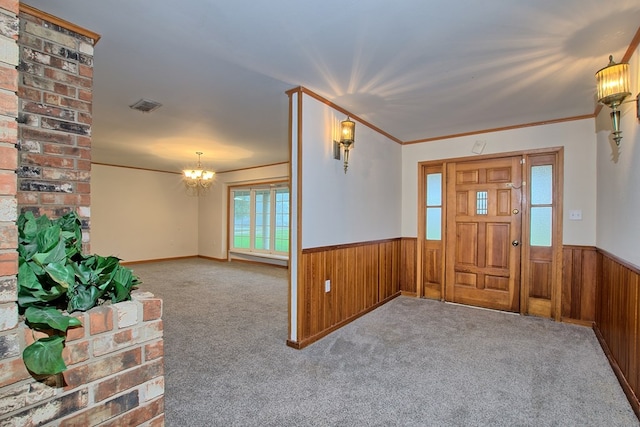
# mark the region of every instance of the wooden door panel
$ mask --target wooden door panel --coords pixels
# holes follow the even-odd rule
[[[497,190],[496,199],[497,202],[496,213],[497,216],[508,216],[512,215],[511,202],[511,189],[505,189],[503,190]]]
[[[486,251],[486,259],[485,266],[493,268],[501,268],[507,270],[509,269],[510,237],[510,228],[509,224],[503,223],[492,223],[486,225],[486,241],[485,245]],[[508,271],[506,273],[508,276]]]
[[[426,240],[422,244],[422,259],[421,268],[422,296],[433,299],[442,299],[443,295],[442,287],[444,283],[444,274],[443,269],[444,263],[442,247],[442,241]]]
[[[461,185],[464,184],[474,184],[479,182],[479,171],[476,169],[474,170],[461,171],[456,174],[456,183]]]
[[[511,305],[511,301],[508,293],[502,291],[498,291],[490,289],[484,289],[471,288],[463,290],[459,289],[458,288],[456,296],[456,303],[496,309],[507,310],[494,307],[507,307]]]
[[[511,182],[511,167],[505,167],[503,168],[488,168],[486,173],[487,177],[487,183],[502,183]]]
[[[486,275],[485,278],[485,288],[494,290],[503,291],[509,291],[509,276],[496,276]]]
[[[551,262],[544,260],[540,261],[532,260],[530,264],[529,291],[529,296],[534,298],[551,299]]]
[[[458,271],[457,270],[455,279],[456,281],[456,285],[465,286],[476,287],[477,285],[477,274],[471,273],[466,273]]]
[[[458,191],[456,194],[456,199],[455,208],[457,215],[469,215],[469,206],[473,204],[468,200],[471,196],[468,191]]]
[[[457,250],[456,262],[460,264],[476,266],[478,261],[477,250],[478,224],[470,223],[457,224],[457,236],[458,236],[456,244]]]
[[[506,158],[454,163],[448,164],[448,175],[456,178],[447,183],[448,206],[454,209],[447,209],[445,300],[491,308],[513,311],[519,311],[520,265],[520,247],[511,245],[514,240],[518,240],[521,232],[521,194],[522,174],[519,156]]]

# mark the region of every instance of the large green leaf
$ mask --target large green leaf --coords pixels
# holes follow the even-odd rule
[[[73,263],[72,266],[74,270],[75,275],[80,283],[87,285],[92,282],[92,278],[93,270],[89,267],[83,263]]]
[[[131,290],[138,280],[133,274],[131,270],[122,266],[118,266],[113,277],[113,294],[111,298],[112,302],[115,303],[130,299]]]
[[[52,307],[57,307],[57,302],[62,296],[66,294],[65,289],[60,286],[52,288],[50,291],[34,291],[24,290],[24,288],[19,289],[18,294],[18,303],[21,309],[33,306],[39,306],[48,305]]]
[[[18,287],[18,303],[21,309],[32,306],[38,306],[49,305],[55,308],[56,304],[56,301],[66,294],[66,289],[60,285],[56,285],[47,290],[43,289],[29,289],[25,287]]]
[[[64,287],[68,288],[74,284],[75,280],[75,276],[73,268],[65,265],[61,262],[54,262],[45,266],[44,269],[52,280]]]
[[[49,285],[36,275],[32,268],[36,264],[24,262],[20,264],[18,272],[18,303],[21,308],[25,308],[30,306],[46,304],[56,300],[66,293],[66,289],[62,286],[57,284]]]
[[[51,307],[43,308],[29,307],[25,312],[25,317],[30,327],[37,330],[54,329],[65,333],[69,327],[78,326],[82,324],[77,318],[64,315],[57,309]]]
[[[54,336],[40,339],[25,348],[23,352],[23,359],[26,366],[33,373],[39,375],[53,375],[65,371],[67,367],[62,357],[63,345],[65,338],[61,336]]]
[[[51,227],[44,228],[38,231],[36,238],[38,246],[38,252],[43,253],[47,253],[54,249],[57,244],[61,241],[61,231],[60,227],[56,225],[52,225]]]
[[[33,256],[37,253],[38,249],[37,243],[33,239],[33,241],[21,243],[18,247],[18,252],[21,257],[28,261],[32,259]]]
[[[75,212],[71,212],[56,220],[56,224],[59,225],[62,231],[62,236],[65,241],[67,256],[71,257],[77,253],[81,253],[82,247],[82,239],[81,222],[76,213]]]
[[[78,285],[69,299],[69,302],[67,310],[70,312],[79,311],[85,311],[95,306],[97,301],[100,296],[100,291],[96,287],[92,286]]]
[[[38,225],[34,216],[31,211],[27,211],[18,218],[17,224],[19,232],[19,236],[20,240],[25,241],[30,241],[34,239],[37,233],[38,229]]]
[[[18,287],[21,288],[36,290],[41,290],[43,289],[42,285],[30,265],[26,262],[20,262],[18,272]]]
[[[52,263],[61,263],[59,262],[65,263],[67,258],[66,254],[64,241],[61,239],[48,253],[48,257],[43,262],[47,264]]]

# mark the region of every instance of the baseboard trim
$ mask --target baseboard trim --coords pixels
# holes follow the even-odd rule
[[[259,265],[267,266],[284,269],[289,269],[288,265],[283,265],[269,262],[265,261],[252,260],[236,258],[232,258],[228,261],[233,262],[235,262],[248,264]]]
[[[640,420],[640,399],[635,394],[614,357],[613,356],[607,343],[597,325],[594,322],[593,329],[595,334],[622,388],[632,408],[639,420]]]
[[[221,262],[228,262],[228,260],[224,258],[218,258],[206,256],[200,255],[198,255],[197,258],[199,258],[212,261]]]
[[[416,292],[402,291],[399,293],[403,296],[413,297],[417,297],[417,293]]]
[[[119,264],[127,266],[131,265],[151,263],[158,262],[168,261],[181,260],[193,258],[197,258],[200,256],[196,255],[190,255],[188,256],[174,257],[154,259],[143,260],[133,261],[123,261]]]
[[[561,322],[571,324],[593,328],[595,323],[592,321],[582,320],[564,317],[563,316],[560,320]]]
[[[287,340],[286,345],[292,348],[299,350],[304,348],[346,325],[392,300],[401,295],[398,291],[397,293],[377,303],[357,314],[336,324],[329,328],[317,334],[302,341]]]

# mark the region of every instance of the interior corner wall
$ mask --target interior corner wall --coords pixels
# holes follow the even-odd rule
[[[612,128],[609,107],[603,107],[596,120],[597,142],[597,247],[606,251],[636,266],[640,266],[640,222],[638,218],[640,211],[640,122],[636,115],[636,108],[634,100],[621,105],[621,122],[622,138],[620,147],[616,147],[611,137]],[[635,99],[640,91],[640,49],[636,49],[629,62],[631,81],[631,98]]]
[[[301,187],[302,249],[380,240],[400,237],[401,201],[401,146],[387,137],[356,121],[355,143],[350,155],[348,171],[344,172],[343,161],[333,159],[333,146],[334,132],[340,121],[346,119],[344,114],[304,93],[302,100],[302,110]]]
[[[487,144],[482,154],[490,154],[531,150],[564,146],[563,233],[563,244],[568,245],[595,246],[596,240],[596,138],[594,128],[594,118],[539,126],[521,128],[403,146],[402,155],[402,237],[417,237],[418,163],[424,161],[477,156],[471,151],[476,141],[483,141]],[[569,221],[569,210],[582,210],[582,221]]]
[[[198,254],[198,198],[186,194],[180,175],[176,174],[93,164],[91,174],[91,191],[92,195],[91,218],[91,244],[92,252],[105,256],[110,255],[116,256],[127,262],[194,256]]]
[[[198,215],[198,255],[218,259],[227,259],[228,213],[228,190],[230,186],[240,185],[251,183],[281,181],[289,179],[289,167],[287,163],[272,165],[216,174],[214,184],[207,193],[199,198]]]

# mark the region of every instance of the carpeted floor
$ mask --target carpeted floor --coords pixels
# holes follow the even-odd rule
[[[401,296],[302,350],[287,348],[287,270],[243,263],[223,263],[194,259],[134,265],[132,270],[144,280],[141,288],[164,298],[166,391],[166,420],[168,426],[198,426],[640,426],[591,329],[537,318],[502,313]]]

